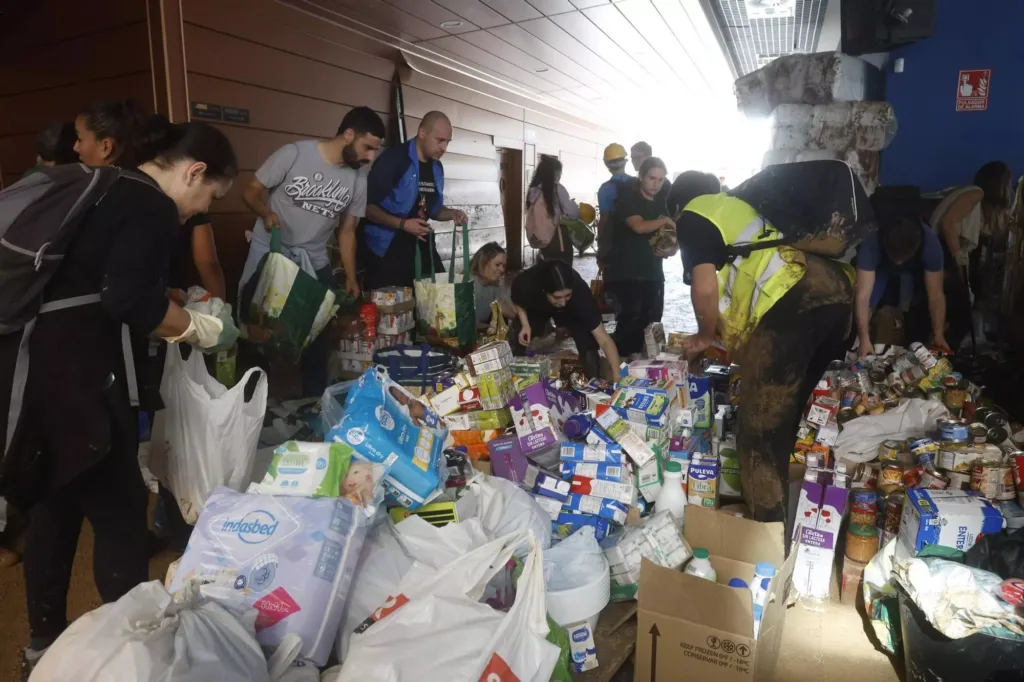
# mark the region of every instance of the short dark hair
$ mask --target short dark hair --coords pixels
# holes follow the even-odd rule
[[[712,174],[694,170],[689,170],[679,174],[672,183],[667,202],[670,215],[674,216],[696,197],[708,194],[717,194],[721,192],[721,185],[718,177]]]
[[[904,216],[882,223],[881,230],[882,244],[886,254],[893,263],[902,264],[911,258],[920,248],[923,242],[923,227],[920,221],[910,216]]]
[[[357,136],[369,134],[382,139],[386,136],[386,127],[380,116],[369,107],[362,106],[351,109],[343,118],[337,130],[337,136],[341,135],[347,130],[352,129]]]
[[[209,179],[232,179],[237,176],[238,168],[237,158],[230,142],[222,131],[204,122],[171,123],[163,115],[153,115],[146,121],[138,154],[139,163],[150,161],[164,168],[186,158],[207,164],[204,176]]]
[[[649,157],[643,161],[638,172],[638,178],[642,178],[653,169],[658,168],[667,173],[667,169],[663,161],[657,157]]]
[[[78,158],[74,148],[77,138],[74,123],[51,122],[37,135],[35,147],[37,155],[42,161],[53,163],[58,165],[77,162]]]
[[[640,141],[631,146],[631,154],[641,153],[647,156],[651,156],[653,153],[652,146],[644,141]]]

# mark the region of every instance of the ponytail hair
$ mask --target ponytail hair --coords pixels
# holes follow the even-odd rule
[[[542,262],[539,266],[542,270],[542,275],[540,279],[543,290],[545,294],[553,294],[554,292],[566,289],[572,289],[574,280],[572,267],[563,261],[555,259]]]
[[[142,132],[138,155],[139,163],[150,162],[165,168],[183,160],[188,160],[205,163],[207,167],[204,175],[209,180],[234,179],[238,172],[237,158],[230,142],[224,133],[211,125],[201,122],[174,124],[161,115],[154,115],[147,120]]]
[[[140,163],[138,155],[142,132],[147,116],[141,105],[136,100],[127,99],[123,100],[101,100],[93,102],[82,114],[86,127],[99,139],[113,139],[113,153],[108,162],[126,168],[134,168]]]

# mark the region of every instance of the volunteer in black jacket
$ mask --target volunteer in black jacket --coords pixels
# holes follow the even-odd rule
[[[643,331],[648,325],[661,320],[664,306],[664,284],[663,259],[674,254],[677,249],[660,247],[653,241],[668,233],[674,246],[675,221],[668,216],[666,201],[668,193],[663,191],[666,173],[665,164],[659,159],[653,156],[642,163],[639,176],[631,188],[622,188],[617,202],[612,237],[615,246],[608,255],[604,273],[605,291],[613,300],[617,310],[615,340],[620,355],[627,357],[642,351],[644,347]]]
[[[514,355],[523,355],[533,336],[543,334],[549,321],[553,321],[555,326],[567,328],[574,340],[581,360],[589,377],[602,375],[612,381],[616,378],[620,360],[615,344],[605,330],[599,306],[589,288],[576,271],[563,261],[551,260],[542,262],[520,273],[512,284],[511,299],[517,313],[509,331],[509,341]],[[599,350],[604,351],[607,365],[601,366]]]
[[[226,195],[237,172],[236,156],[225,135],[203,122],[174,125],[159,117],[150,121],[139,148],[139,176],[119,179],[85,218],[70,252],[45,290],[44,304],[80,296],[96,296],[95,302],[40,312],[29,342],[31,361],[23,390],[12,396],[20,336],[0,336],[0,429],[9,443],[0,473],[0,492],[30,514],[23,561],[31,641],[23,659],[27,672],[67,626],[66,597],[83,518],[89,520],[94,532],[94,579],[103,602],[112,602],[149,577],[146,547],[148,495],[137,462],[138,428],[137,411],[131,407],[127,363],[122,344],[123,323],[136,333],[213,350],[231,344],[238,333],[227,317],[218,318],[189,311],[171,301],[165,293],[170,261],[182,222],[208,209],[213,198]],[[17,422],[7,424],[13,401],[21,401]]]

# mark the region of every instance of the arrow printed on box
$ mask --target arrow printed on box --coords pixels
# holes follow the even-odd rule
[[[652,626],[648,633],[651,635],[651,665],[650,663],[651,674],[650,678],[651,682],[655,682],[656,676],[657,645],[658,637],[660,636],[660,632],[655,622]]]

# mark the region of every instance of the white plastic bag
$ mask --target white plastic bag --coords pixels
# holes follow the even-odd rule
[[[878,455],[878,447],[881,442],[891,439],[902,440],[913,436],[920,437],[933,430],[937,419],[949,417],[948,409],[940,402],[918,399],[910,399],[899,406],[882,414],[862,416],[846,423],[834,446],[836,460],[855,464],[874,460]]]
[[[184,520],[190,524],[195,524],[209,494],[218,486],[225,486],[238,491],[244,490],[250,482],[252,466],[266,408],[268,388],[266,374],[259,368],[251,368],[232,389],[228,389],[208,373],[202,354],[193,351],[187,360],[182,360],[180,348],[168,346],[161,388],[161,396],[166,408],[163,412],[163,431],[168,487],[175,494]],[[254,372],[260,375],[251,400],[246,402],[244,398],[245,387]]]
[[[545,583],[548,590],[554,592],[570,590],[588,585],[601,578],[608,570],[608,563],[600,546],[597,541],[592,527],[585,526],[546,552],[544,556],[544,571]]]
[[[104,605],[76,620],[47,651],[31,675],[30,682],[192,682],[269,682],[268,665],[254,637],[255,610],[235,611],[200,595],[197,584],[192,584],[177,603],[157,580],[139,585],[115,603]]]
[[[366,630],[353,636],[348,659],[343,664],[337,682],[375,681],[396,682],[415,679],[419,682],[451,682],[485,680],[518,680],[522,682],[548,682],[559,654],[558,647],[546,641],[548,631],[543,580],[543,551],[536,540],[524,533],[516,533],[488,543],[439,571],[433,571],[421,564],[416,564],[403,580],[400,592],[378,609]],[[515,603],[506,615],[477,601],[484,585],[502,567],[514,551],[526,539],[530,548],[519,583]]]
[[[472,519],[439,527],[433,526],[418,516],[413,515],[397,524],[388,520],[378,526],[368,535],[359,564],[356,570],[342,626],[339,632],[337,653],[340,659],[345,660],[353,632],[389,597],[398,593],[401,581],[416,561],[432,569],[438,570],[487,543],[489,539],[478,519]]]
[[[492,537],[497,537],[514,532],[527,531],[537,540],[543,550],[551,547],[551,526],[550,517],[530,495],[513,483],[505,479],[481,474],[470,482],[468,488],[478,496],[478,516],[486,532]],[[526,555],[527,548],[523,545],[516,555],[522,557]]]

